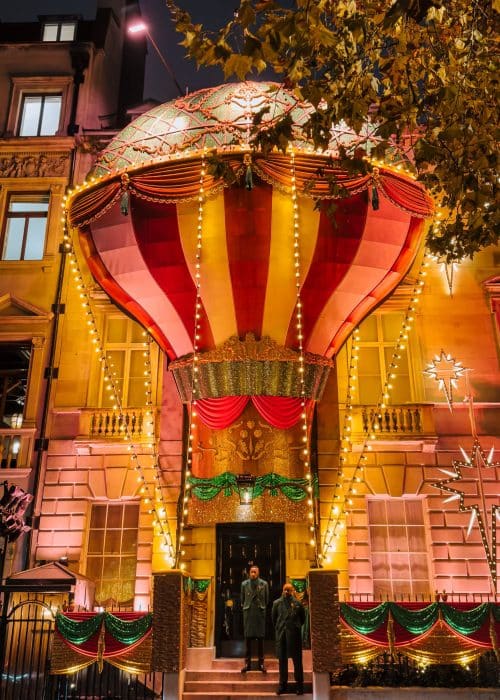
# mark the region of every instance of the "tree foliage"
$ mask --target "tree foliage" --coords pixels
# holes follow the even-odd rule
[[[286,87],[294,90],[299,98],[310,101],[317,109],[306,128],[315,145],[320,148],[328,143],[330,126],[343,120],[358,133],[366,121],[376,124],[381,143],[375,154],[382,159],[390,138],[414,137],[414,161],[418,178],[436,198],[446,215],[441,224],[430,231],[428,242],[430,249],[449,261],[458,260],[498,241],[498,174],[497,170],[498,118],[498,47],[496,31],[499,18],[500,0],[293,0],[242,0],[233,18],[216,32],[208,32],[176,4],[166,0],[188,55],[200,65],[220,65],[226,77],[246,79],[270,67]],[[275,134],[256,134],[255,146],[274,145],[283,149],[288,129],[276,127]]]

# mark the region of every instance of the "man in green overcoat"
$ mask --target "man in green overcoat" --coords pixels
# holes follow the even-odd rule
[[[241,587],[241,603],[243,611],[243,619],[244,635],[246,642],[246,657],[245,666],[240,670],[244,673],[251,670],[252,646],[252,640],[257,638],[258,646],[258,667],[261,672],[266,673],[264,662],[264,643],[265,633],[266,611],[269,600],[269,591],[267,582],[259,577],[259,568],[256,566],[251,566],[249,573],[249,578],[242,582]]]
[[[274,601],[272,609],[272,621],[275,629],[276,651],[279,662],[279,687],[276,694],[280,695],[287,692],[288,676],[288,658],[291,657],[293,661],[297,695],[303,695],[302,635],[301,630],[305,620],[305,610],[303,606],[296,598],[293,586],[289,583],[284,583],[282,597]]]

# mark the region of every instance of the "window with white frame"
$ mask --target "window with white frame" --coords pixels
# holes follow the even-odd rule
[[[22,100],[20,115],[18,135],[23,137],[32,136],[53,136],[59,131],[62,103],[62,94],[24,94]]]
[[[2,241],[2,260],[39,260],[43,259],[45,244],[49,203],[49,193],[13,193],[8,198],[7,209],[5,214]]]
[[[137,562],[137,548],[139,509],[139,503],[105,503],[103,504],[92,504],[88,536],[86,567],[86,575],[96,582],[95,599],[98,605],[133,605]]]
[[[395,405],[413,401],[414,395],[410,362],[410,353],[406,350],[398,352],[397,359],[393,356],[404,318],[404,313],[400,312],[387,313],[371,315],[360,324],[359,346],[358,377],[355,389],[355,398],[353,402],[363,405],[376,405],[381,398],[384,385],[388,376],[393,375],[391,394],[391,403]]]
[[[45,42],[57,42],[71,41],[75,40],[77,21],[50,21],[44,23],[43,28],[42,40]]]
[[[138,324],[125,317],[108,316],[106,320],[105,335],[105,352],[110,370],[112,374],[112,382],[118,393],[123,408],[130,407],[144,407],[146,400],[145,374],[146,370],[147,352],[145,332]],[[101,389],[101,398],[100,405],[104,408],[112,408],[115,402],[111,392],[106,389],[112,384],[103,378]]]
[[[375,599],[408,599],[412,597],[429,596],[430,584],[428,560],[428,551],[422,499],[398,498],[367,498],[367,509],[373,580],[373,590]]]

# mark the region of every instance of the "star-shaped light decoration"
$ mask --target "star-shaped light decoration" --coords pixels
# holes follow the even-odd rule
[[[429,363],[424,371],[425,374],[438,382],[439,389],[443,390],[450,410],[452,410],[453,400],[453,389],[458,387],[457,381],[467,369],[463,367],[461,362],[457,362],[451,355],[442,349],[440,355],[436,355],[433,361]]]
[[[448,492],[452,495],[444,499],[444,504],[458,499],[460,512],[471,512],[466,537],[468,538],[474,525],[478,526],[495,591],[497,580],[497,549],[496,542],[497,522],[500,518],[500,501],[491,505],[491,529],[489,531],[487,497],[484,488],[483,478],[485,470],[500,468],[500,461],[493,462],[494,448],[486,455],[476,436],[470,455],[460,447],[464,460],[453,460],[451,469],[440,468],[447,478],[431,484],[435,488]]]

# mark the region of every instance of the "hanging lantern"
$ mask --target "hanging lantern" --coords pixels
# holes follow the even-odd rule
[[[254,490],[256,479],[252,474],[248,473],[237,474],[236,480],[239,496],[240,501],[240,505],[251,505],[253,501],[254,494]]]

